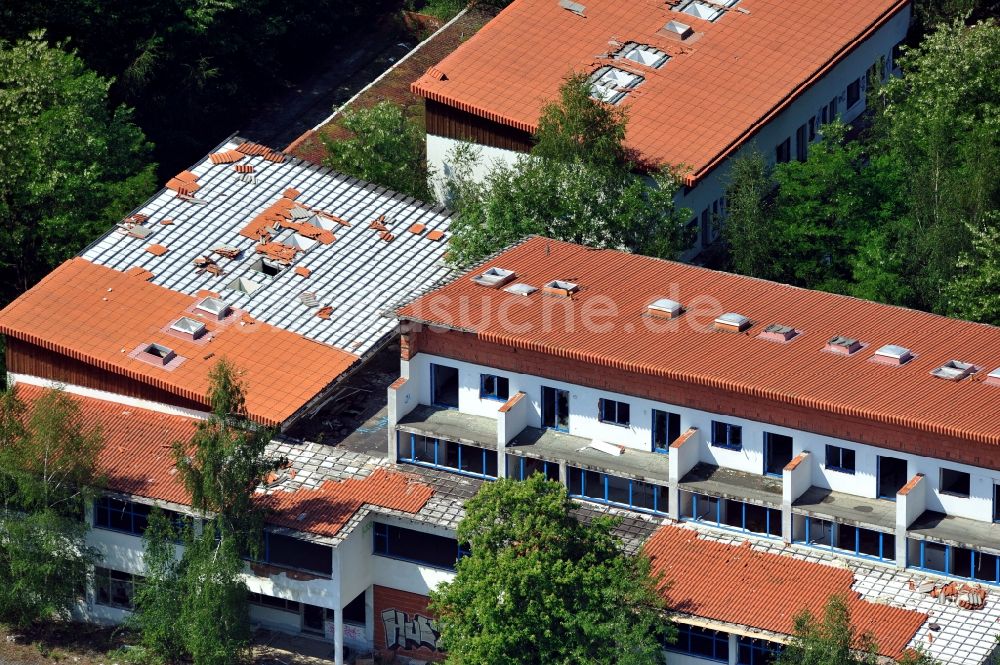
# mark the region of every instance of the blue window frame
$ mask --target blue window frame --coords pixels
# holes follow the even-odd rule
[[[659,453],[668,453],[670,444],[680,436],[681,423],[679,414],[662,411],[657,409],[652,409],[652,451]]]
[[[423,532],[378,522],[373,523],[373,551],[375,555],[402,560],[447,570],[454,570],[456,561],[469,553],[468,547],[461,547],[456,539]]]
[[[677,624],[677,638],[674,643],[664,645],[667,650],[725,663],[729,662],[729,635],[724,632],[683,624]]]
[[[268,531],[263,531],[262,540],[256,561],[283,568],[301,570],[327,575],[332,575],[332,549],[328,546]]]
[[[489,374],[481,374],[480,389],[480,398],[506,402],[509,398],[509,379],[495,375]]]
[[[994,484],[993,489],[993,522],[1000,522],[1000,485]]]
[[[569,495],[573,497],[601,503],[623,506],[638,511],[659,514],[666,514],[668,510],[668,488],[664,486],[602,473],[570,466],[567,470]]]
[[[569,432],[569,391],[550,387],[543,386],[541,390],[542,398],[541,402],[542,408],[542,427],[565,432]]]
[[[518,480],[525,480],[537,473],[541,473],[547,480],[559,482],[559,463],[521,456],[507,455],[507,473],[508,477]]]
[[[680,518],[685,521],[696,521],[720,528],[758,534],[777,538],[781,538],[781,510],[734,500],[687,492],[682,492],[682,499],[690,498],[690,509],[682,512]],[[682,505],[686,502],[682,500]]]
[[[122,532],[140,536],[144,533],[148,525],[149,514],[153,507],[147,505],[118,499],[106,496],[102,496],[94,500],[94,526],[98,528]]]
[[[737,646],[738,656],[737,661],[738,665],[768,665],[776,661],[782,650],[781,645],[776,643],[765,640],[751,638],[743,636],[737,636]]]
[[[796,518],[793,523],[793,542],[823,549],[834,550],[861,558],[885,561],[895,561],[895,538],[893,534],[878,531],[806,516],[800,519]]]
[[[495,479],[497,475],[497,452],[465,444],[403,432],[397,432],[398,462],[422,465],[486,479]]]
[[[599,399],[599,418],[601,422],[627,427],[630,425],[630,407],[628,403],[609,399]]]
[[[712,446],[735,450],[742,450],[742,428],[741,426],[719,421],[712,421]]]
[[[855,456],[855,451],[848,448],[831,445],[826,445],[825,450],[826,459],[825,464],[825,469],[853,475],[856,469]]]
[[[1000,584],[1000,557],[995,555],[974,550],[924,540],[908,539],[907,558],[908,567],[975,581],[993,584]]]

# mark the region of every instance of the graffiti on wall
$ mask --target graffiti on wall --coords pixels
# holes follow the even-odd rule
[[[384,609],[381,614],[385,633],[387,648],[409,650],[424,647],[437,652],[440,633],[435,627],[431,618],[418,614],[409,615],[405,612],[395,609]]]

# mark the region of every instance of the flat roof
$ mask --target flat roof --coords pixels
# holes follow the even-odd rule
[[[617,373],[649,375],[797,407],[960,438],[969,442],[1000,445],[1000,387],[980,380],[1000,365],[1000,329],[908,309],[611,250],[601,250],[533,236],[442,287],[399,309],[401,319],[472,333],[485,342],[603,366]],[[471,279],[491,266],[516,272],[515,281],[541,288],[527,297],[477,284]],[[931,371],[953,358],[982,368],[970,378],[955,382],[932,376]],[[875,350],[888,343],[900,344],[913,351],[914,358],[899,367],[871,360]],[[657,319],[645,313],[648,305],[665,295],[680,302],[687,310],[674,320]],[[750,318],[752,326],[739,333],[714,330],[713,320],[723,312],[738,312]],[[827,341],[841,334],[861,340],[861,349],[850,355],[827,350]],[[775,323],[793,327],[800,333],[786,343],[758,337],[767,326]],[[545,292],[544,285],[553,280],[572,281],[580,286],[569,298]]]
[[[395,330],[395,321],[384,314],[390,307],[435,285],[451,273],[445,263],[450,213],[403,195],[266,148],[233,136],[188,170],[179,175],[120,224],[81,253],[85,260],[120,271],[147,270],[153,284],[192,296],[207,290],[261,321],[361,357],[384,341]],[[258,287],[252,294],[228,288],[237,279],[247,280]],[[257,270],[262,259],[271,266],[272,277]],[[129,224],[138,220],[137,233],[128,233]],[[211,260],[210,264],[195,265],[198,258]],[[268,245],[259,242],[263,231]]]
[[[591,74],[607,64],[645,78],[619,102],[629,106],[628,144],[639,151],[646,160],[692,167],[692,184],[756,132],[774,111],[783,107],[890,18],[907,7],[910,0],[867,0],[786,2],[771,0],[739,0],[714,22],[672,8],[683,3],[646,0],[586,0],[583,17],[561,7],[557,0],[515,0],[481,31],[415,81],[412,89],[421,96],[524,131],[534,132],[543,105],[557,98],[560,84],[570,72]],[[659,69],[612,56],[621,46],[631,43],[649,45],[671,57]],[[684,41],[660,32],[670,20],[689,25],[695,34]],[[704,2],[710,9],[729,2]]]

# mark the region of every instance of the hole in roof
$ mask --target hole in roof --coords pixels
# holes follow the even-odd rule
[[[188,317],[182,317],[169,326],[171,330],[187,335],[194,339],[200,338],[206,331],[205,325],[201,322]]]
[[[226,288],[230,290],[250,295],[261,288],[260,284],[244,277],[238,277],[228,284]]]
[[[747,317],[738,313],[730,312],[722,315],[715,319],[714,325],[717,330],[728,332],[741,332],[752,326],[751,320]]]
[[[837,335],[828,340],[825,350],[844,355],[851,355],[863,348],[863,344],[859,340],[841,335]]]
[[[272,278],[278,275],[282,272],[282,267],[264,259],[260,258],[250,264],[250,269],[260,273],[270,278]]]
[[[148,354],[163,361],[164,365],[176,356],[174,351],[168,347],[156,343],[152,343],[143,348],[143,353]]]
[[[516,283],[503,290],[511,293],[524,296],[528,296],[538,290],[536,287],[523,283]]]
[[[758,336],[758,338],[771,341],[784,342],[790,341],[801,333],[793,327],[780,324],[769,324]]]
[[[954,381],[959,381],[976,372],[978,369],[975,365],[955,360],[950,360],[941,366],[931,371],[931,374],[939,378]]]
[[[196,309],[213,315],[220,320],[226,317],[231,311],[230,307],[227,303],[220,299],[212,297],[206,297],[196,305]]]
[[[511,281],[516,277],[516,272],[498,267],[491,267],[482,274],[473,277],[473,281],[481,285],[495,288]]]
[[[647,313],[652,316],[663,318],[673,318],[679,316],[683,311],[682,304],[672,299],[664,298],[660,298],[651,303],[647,307]]]
[[[628,42],[616,53],[616,58],[628,60],[651,68],[658,69],[669,60],[669,56],[662,51],[652,46],[635,42]]]
[[[642,76],[611,66],[603,66],[596,70],[591,76],[589,80],[591,88],[591,97],[600,101],[612,104],[617,104],[633,89],[645,80]]]
[[[915,357],[909,349],[898,345],[889,344],[881,347],[874,353],[872,360],[885,364],[898,365],[904,365]]]
[[[563,280],[553,280],[543,285],[546,292],[554,293],[560,295],[569,295],[576,292],[579,288],[578,284]]]

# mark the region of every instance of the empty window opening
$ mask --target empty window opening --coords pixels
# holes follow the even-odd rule
[[[610,104],[618,104],[633,89],[644,81],[644,77],[615,67],[605,66],[595,71],[590,77],[591,97]]]
[[[303,603],[302,622],[302,628],[303,632],[312,633],[320,635],[325,635],[325,622],[334,620],[334,611],[330,609]]]
[[[250,264],[251,269],[268,277],[272,278],[280,274],[284,268],[264,259],[260,258]]]
[[[725,448],[733,450],[741,450],[742,446],[742,427],[738,425],[717,421],[712,421],[712,438],[711,445],[717,447]]]
[[[953,381],[959,381],[976,372],[978,368],[975,365],[955,360],[950,360],[932,371],[931,374],[937,377]]]
[[[569,466],[567,470],[568,491],[571,496],[599,503],[619,505],[640,511],[664,514],[668,511],[668,487]]]
[[[432,402],[435,406],[450,408],[459,408],[459,377],[457,368],[435,364],[431,364]]]
[[[258,593],[248,593],[248,604],[274,609],[281,611],[292,613],[297,615],[300,610],[300,606],[297,601],[274,597]]]
[[[373,526],[373,551],[375,555],[404,560],[443,569],[453,570],[460,550],[456,539],[441,536],[411,529],[375,522]]]
[[[526,480],[536,473],[540,474],[550,481],[559,481],[559,463],[532,458],[509,455],[507,457],[507,467],[508,477],[520,480]]]
[[[793,440],[791,436],[765,432],[764,437],[764,471],[765,475],[781,476],[786,465],[791,462],[793,454]]]
[[[712,660],[724,663],[729,663],[729,633],[683,624],[676,624],[676,640],[672,643],[664,643],[663,648],[669,651],[693,656],[703,659]]]
[[[877,497],[895,500],[897,493],[908,481],[907,464],[906,460],[885,456],[878,456],[877,461],[878,466],[877,481]]]
[[[800,162],[804,162],[807,160],[808,150],[807,125],[803,124],[796,131],[796,159]]]
[[[362,591],[349,603],[343,608],[343,619],[346,623],[350,623],[356,625],[364,626],[366,622],[365,597],[365,593]]]
[[[154,343],[144,346],[138,359],[158,365],[165,366],[177,357],[175,352],[171,349],[159,344]]]
[[[945,468],[940,469],[940,493],[958,497],[968,498],[970,494],[971,480],[969,473]]]
[[[993,489],[993,522],[1000,522],[1000,485],[994,484]]]
[[[506,402],[509,398],[509,380],[508,378],[490,374],[481,374],[480,398]]]
[[[332,551],[329,546],[323,545],[276,533],[264,531],[258,555],[260,562],[284,568],[303,570],[328,575],[332,573]]]
[[[651,46],[634,42],[628,42],[619,50],[615,57],[621,59],[628,60],[654,69],[658,69],[669,60],[669,56],[662,51]]]
[[[496,451],[465,444],[413,434],[399,433],[399,444],[398,461],[408,463],[428,466],[482,478],[497,478],[497,455]]]
[[[856,470],[855,451],[848,448],[832,445],[826,445],[825,469],[831,470],[849,474],[854,474]]]
[[[626,427],[630,425],[630,405],[627,403],[609,399],[599,399],[599,418],[601,422]]]
[[[683,491],[680,493],[681,503],[679,514],[682,520],[696,521],[721,528],[732,529],[774,537],[781,537],[781,510],[734,500],[726,499],[698,493]]]
[[[847,109],[849,109],[859,102],[861,97],[861,79],[859,78],[847,85],[846,98]]]
[[[791,157],[791,143],[790,138],[787,138],[775,147],[775,159],[776,163],[786,163],[790,161]]]
[[[569,430],[569,391],[548,387],[542,387],[542,427],[568,432]]]
[[[133,609],[133,602],[136,583],[142,581],[142,577],[119,571],[96,566],[95,571],[95,602],[100,605],[129,610]]]
[[[679,414],[662,411],[657,409],[652,409],[652,448],[653,452],[664,453],[668,453],[670,444],[680,437],[681,423],[681,419]]]

